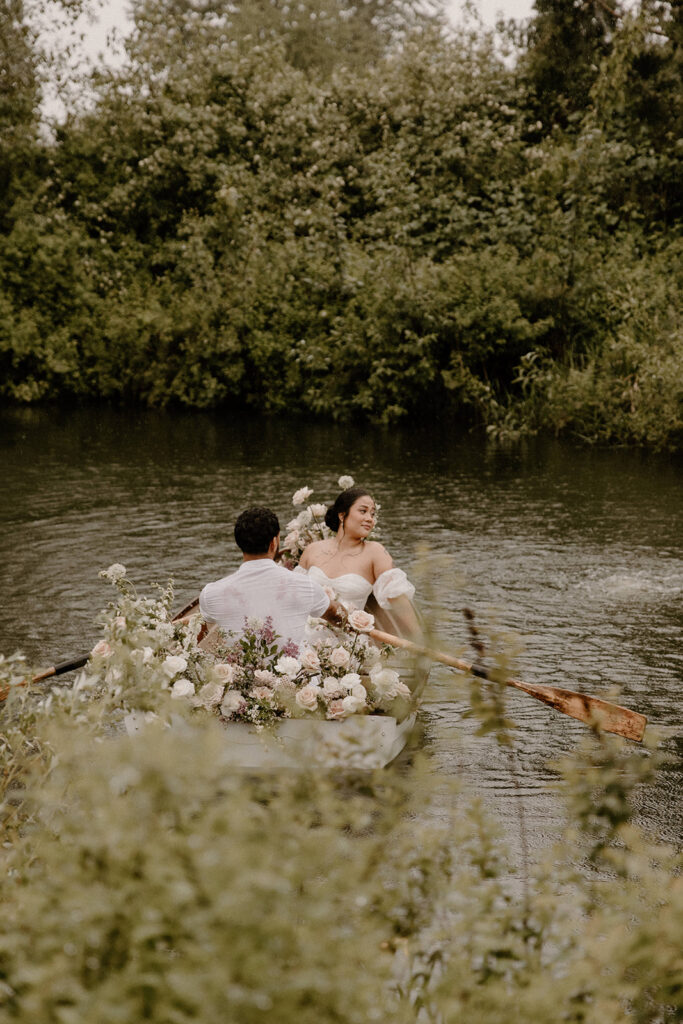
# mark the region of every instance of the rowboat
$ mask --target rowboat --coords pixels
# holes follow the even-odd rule
[[[374,769],[384,767],[394,761],[405,748],[416,721],[416,704],[427,682],[430,662],[413,658],[408,661],[402,659],[393,664],[414,696],[414,709],[401,720],[384,714],[354,715],[340,721],[328,721],[320,719],[282,719],[267,729],[241,722],[224,722],[229,764],[240,769],[268,769],[315,765],[352,769]],[[401,636],[401,625],[389,610],[381,608],[371,594],[365,609],[374,616],[376,627]],[[133,713],[126,716],[125,725],[129,734],[135,734],[144,729],[143,716]],[[204,650],[211,651],[217,639],[216,626],[212,625],[199,644]],[[188,619],[198,612],[197,600],[173,616],[176,622]]]

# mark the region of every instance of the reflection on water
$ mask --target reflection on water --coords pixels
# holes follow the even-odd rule
[[[683,467],[680,462],[628,452],[581,451],[541,442],[510,450],[493,449],[467,435],[459,436],[437,426],[389,431],[253,419],[239,422],[219,414],[174,414],[84,410],[74,411],[5,411],[0,419],[0,454],[5,484],[0,502],[0,559],[3,569],[4,614],[0,628],[0,651],[21,649],[39,666],[85,651],[97,637],[95,614],[109,599],[109,588],[98,579],[98,570],[120,560],[142,589],[174,577],[179,605],[195,596],[202,584],[235,568],[239,559],[230,533],[237,513],[250,504],[267,503],[277,511],[283,527],[292,515],[291,493],[306,483],[320,502],[335,497],[337,476],[349,472],[380,501],[382,539],[399,564],[415,572],[419,544],[437,554],[421,587],[423,611],[441,605],[440,645],[467,653],[467,633],[460,609],[473,606],[480,624],[515,633],[522,646],[516,670],[519,677],[608,696],[613,686],[622,688],[621,703],[643,712],[667,732],[667,746],[683,755],[679,692],[683,681]],[[461,717],[467,699],[458,676],[437,669],[424,715],[429,743],[439,768],[469,777],[507,819],[517,798],[506,760]],[[517,779],[537,843],[553,833],[560,818],[546,763],[578,743],[586,728],[524,696],[511,693],[509,710],[517,723]],[[669,838],[681,838],[680,761],[643,800],[642,819]]]

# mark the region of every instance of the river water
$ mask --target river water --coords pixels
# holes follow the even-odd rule
[[[0,501],[0,558],[4,615],[0,623],[0,652],[21,649],[37,667],[88,651],[99,635],[94,620],[112,593],[97,572],[118,560],[143,592],[174,578],[178,606],[193,598],[204,583],[238,567],[231,527],[237,514],[250,504],[270,504],[284,525],[293,514],[290,494],[304,484],[314,488],[313,501],[333,500],[339,474],[350,474],[379,500],[381,540],[409,575],[422,576],[417,595],[423,612],[438,619],[439,645],[472,661],[462,607],[471,607],[482,632],[507,633],[519,650],[514,667],[517,677],[609,697],[620,687],[619,702],[646,714],[673,758],[657,783],[641,795],[638,818],[648,831],[679,844],[683,838],[683,726],[680,713],[683,678],[683,461],[634,452],[582,450],[543,440],[508,449],[491,447],[482,439],[434,424],[392,431],[254,418],[241,420],[218,414],[79,409],[72,411],[43,409],[0,412],[0,456],[4,484]],[[436,770],[464,778],[509,830],[512,845],[521,801],[534,847],[554,837],[562,819],[548,762],[571,750],[587,732],[583,725],[511,690],[507,709],[515,724],[514,769],[490,738],[476,736],[462,679],[445,669],[435,669],[420,717]]]

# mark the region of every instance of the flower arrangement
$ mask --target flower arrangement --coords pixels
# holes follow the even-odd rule
[[[347,631],[311,619],[311,641],[300,648],[296,644],[282,645],[269,620],[246,619],[243,633],[236,639],[229,638],[205,651],[199,644],[200,618],[197,614],[188,621],[174,621],[170,609],[173,593],[171,584],[156,599],[139,596],[126,576],[125,567],[117,563],[100,574],[114,585],[119,596],[102,615],[104,635],[94,648],[80,688],[107,694],[110,702],[124,711],[138,711],[153,717],[162,707],[164,696],[187,703],[192,711],[215,714],[224,722],[244,722],[262,728],[285,718],[310,718],[342,720],[356,714],[388,714],[401,719],[412,707],[412,691],[386,662],[393,649],[376,647],[367,635],[374,625],[373,615],[357,609],[349,613]]]
[[[216,649],[221,662],[214,667],[212,679],[197,693],[194,704],[215,710],[225,721],[243,721],[257,725],[266,725],[280,718],[322,717],[329,720],[342,720],[354,714],[384,713],[402,717],[411,705],[412,693],[396,672],[385,664],[390,648],[379,650],[366,634],[374,625],[373,616],[357,610],[348,616],[352,634],[326,626],[317,628],[318,635],[300,649],[294,644],[280,648],[270,620],[247,619],[242,635],[227,647]]]

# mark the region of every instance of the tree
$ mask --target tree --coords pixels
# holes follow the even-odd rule
[[[590,92],[597,76],[601,60],[610,52],[614,32],[622,15],[618,0],[535,0],[535,15],[527,28],[526,51],[520,62],[521,71],[529,92],[529,102],[533,119],[540,120],[546,130],[554,124],[566,127],[573,115],[583,113],[589,103]]]
[[[304,0],[294,3],[280,0],[175,0],[133,0],[135,35],[130,46],[131,55],[137,60],[152,52],[158,52],[160,42],[167,58],[182,60],[189,47],[196,50],[198,43],[217,52],[228,42],[242,41],[249,46],[281,40],[284,45],[286,58],[292,66],[312,74],[327,76],[339,65],[361,68],[375,61],[395,43],[415,28],[443,24],[442,0],[372,0]]]

